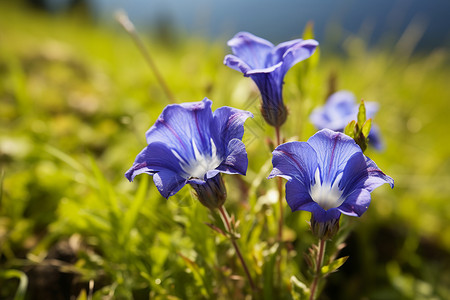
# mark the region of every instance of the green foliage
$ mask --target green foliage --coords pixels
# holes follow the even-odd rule
[[[13,279],[17,279],[19,280],[19,284],[16,291],[13,299],[16,300],[23,300],[25,299],[26,291],[28,284],[28,279],[25,273],[18,270],[12,269],[8,270],[0,271],[0,283],[4,280]],[[6,286],[6,284],[2,282],[2,286]]]
[[[360,104],[357,117],[357,121],[353,120],[345,127],[344,132],[346,134],[353,138],[355,141],[361,148],[363,152],[367,149],[368,145],[368,135],[369,135],[372,123],[372,119],[366,120],[366,111],[363,99]]]
[[[35,287],[36,271],[52,266],[50,278],[69,274],[78,287],[72,294],[80,299],[88,298],[90,281],[94,283],[93,298],[146,299],[242,299],[251,294],[238,259],[228,239],[204,223],[212,224],[225,233],[219,216],[196,202],[187,187],[169,200],[162,199],[149,176],[139,176],[130,184],[123,175],[145,144],[145,133],[167,103],[163,92],[129,37],[118,29],[105,29],[94,25],[77,15],[51,16],[1,3],[0,10],[9,12],[0,18],[0,165],[1,178],[0,209],[0,270],[0,298],[23,298],[25,289]],[[334,299],[446,299],[450,291],[450,241],[449,214],[450,142],[446,138],[450,125],[447,115],[450,92],[446,87],[450,76],[448,52],[438,48],[423,56],[404,57],[391,49],[367,50],[359,37],[349,37],[344,45],[345,56],[316,55],[287,73],[284,92],[289,115],[282,132],[287,140],[306,140],[315,130],[308,122],[309,112],[326,99],[328,77],[335,72],[339,87],[381,104],[375,121],[380,126],[387,150],[380,154],[369,147],[365,153],[396,181],[396,189],[380,188],[374,192],[371,207],[362,218],[343,218],[338,235],[327,245],[326,272],[339,271],[329,276],[323,294]],[[307,225],[308,213],[285,210],[285,247],[281,249],[275,240],[278,216],[276,182],[265,180],[271,169],[271,146],[266,137],[275,135],[259,115],[259,96],[250,80],[221,64],[226,51],[223,40],[214,44],[195,37],[175,40],[171,46],[148,35],[145,40],[171,90],[179,101],[198,101],[207,96],[214,101],[213,108],[228,105],[252,111],[256,117],[246,123],[244,139],[249,155],[249,168],[246,177],[224,176],[230,197],[224,205],[239,223],[236,230],[240,237],[237,241],[260,290],[254,298],[303,299],[311,280],[302,256],[315,241]],[[372,122],[361,115],[350,127],[350,132],[360,131],[366,138]],[[277,275],[277,253],[282,253],[281,278]],[[304,38],[312,38],[312,28],[306,28]],[[347,247],[340,246],[348,236]]]
[[[323,276],[325,276],[332,273],[337,271],[347,260],[349,256],[344,256],[346,257],[337,258],[339,259],[334,260],[327,265],[323,266],[321,270]]]

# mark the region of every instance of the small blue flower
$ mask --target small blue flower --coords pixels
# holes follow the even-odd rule
[[[385,183],[389,183],[393,188],[394,184],[393,179],[382,172],[375,163],[363,154],[360,148],[353,139],[342,133],[332,131],[328,129],[323,129],[315,134],[306,142],[288,142],[277,147],[273,152],[273,169],[269,178],[277,176],[287,179],[286,188],[286,200],[293,211],[302,210],[311,212],[314,220],[319,223],[333,222],[340,218],[341,213],[352,216],[361,216],[367,209],[371,200],[370,193],[376,188]]]
[[[309,117],[311,122],[318,130],[326,128],[336,131],[343,132],[348,123],[357,118],[359,107],[359,105],[356,101],[354,94],[348,91],[342,90],[331,95],[327,100],[324,106],[314,109]],[[378,150],[382,150],[384,146],[381,139],[379,127],[373,123],[368,137],[370,146],[371,145]],[[364,102],[366,110],[366,119],[373,118],[378,110],[378,104],[375,102]]]
[[[210,192],[223,188],[219,173],[236,174],[245,175],[247,169],[248,161],[245,145],[241,142],[244,132],[244,121],[253,115],[249,112],[229,107],[220,107],[213,113],[211,109],[212,101],[206,98],[199,102],[168,105],[151,128],[146,133],[147,142],[148,146],[138,154],[133,165],[125,174],[126,178],[131,181],[139,174],[146,173],[153,176],[153,180],[161,195],[167,198],[174,195],[186,184],[191,184],[196,190],[197,194],[206,195]],[[217,197],[222,199],[223,195]]]
[[[239,32],[227,43],[231,48],[234,55],[227,55],[224,60],[224,64],[236,70],[241,72],[247,77],[251,77],[259,88],[262,98],[262,114],[268,124],[277,127],[281,126],[285,122],[287,115],[287,110],[283,103],[282,90],[283,81],[286,73],[291,67],[297,63],[310,57],[314,52],[319,43],[314,40],[306,40],[298,39],[285,42],[275,46],[268,41],[253,35],[247,32]]]

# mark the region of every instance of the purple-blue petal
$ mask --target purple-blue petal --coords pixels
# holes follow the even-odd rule
[[[160,142],[156,142],[149,145],[140,152],[137,156],[133,165],[125,174],[125,175],[129,181],[133,181],[134,177],[140,174],[145,173],[152,175],[162,170],[169,170],[175,173],[181,173],[182,171],[178,160],[169,149],[166,144]]]
[[[183,178],[177,173],[167,169],[158,172],[153,175],[153,180],[157,188],[163,197],[167,198],[174,195],[187,183],[187,179]]]
[[[227,148],[227,153],[225,158],[221,164],[215,169],[223,173],[230,174],[237,174],[246,175],[247,168],[248,164],[248,159],[246,149],[244,143],[236,138],[229,141]]]
[[[312,210],[310,210],[313,215],[316,222],[324,223],[331,220],[340,218],[341,212],[340,210],[336,208],[332,208],[327,210],[325,210],[317,204]]]
[[[244,62],[252,69],[262,69],[267,68],[266,61],[273,48],[273,44],[266,40],[256,36],[247,32],[238,32],[232,39],[228,41],[227,45],[231,48],[234,55],[238,57]]]
[[[381,151],[385,148],[384,143],[381,137],[381,135],[379,127],[375,124],[372,123],[371,129],[368,136],[368,140],[369,144],[375,148],[376,150]]]
[[[314,173],[318,166],[317,155],[313,148],[307,142],[289,142],[278,146],[273,152],[272,165],[273,163],[273,169],[268,178],[272,178],[278,176],[288,179],[296,178],[297,180],[302,182],[305,187],[309,189],[314,180]]]
[[[379,105],[377,102],[365,101],[364,103],[366,111],[366,117],[367,119],[371,118],[375,118],[374,117],[379,109]],[[357,104],[358,109],[359,111],[359,107],[360,103]]]
[[[367,170],[369,175],[369,177],[365,183],[365,184],[364,188],[370,192],[371,192],[376,188],[384,184],[384,183],[388,183],[393,189],[394,185],[394,180],[389,176],[388,176],[381,171],[375,163],[370,159],[371,158],[365,157],[367,166]]]
[[[314,109],[309,118],[316,128],[320,129],[327,128],[336,131],[342,131],[350,121],[357,119],[358,108],[353,93],[344,90],[332,94],[327,100],[326,105]]]
[[[282,61],[284,56],[288,50],[295,46],[304,41],[301,39],[297,39],[288,41],[278,44],[272,51],[272,61],[275,63]]]
[[[340,183],[339,187],[343,192],[343,197],[346,197],[354,191],[364,188],[365,183],[369,177],[369,174],[367,168],[366,159],[362,152],[357,152],[350,157],[346,163]]]
[[[370,192],[364,189],[356,189],[348,196],[344,203],[341,204],[338,208],[341,212],[347,215],[360,217],[369,207],[371,201],[371,197]]]
[[[160,142],[154,142],[146,147],[136,158],[135,162],[131,168],[126,172],[125,176],[131,181],[133,181],[134,177],[140,174],[145,173],[153,176],[154,182],[162,196],[166,198],[173,195],[183,187],[186,183],[186,178],[182,177],[183,172],[177,159],[166,145]]]
[[[225,106],[221,107],[214,111],[213,117],[214,123],[214,129],[212,134],[216,135],[215,142],[217,147],[218,144],[228,147],[228,143],[233,139],[237,139],[241,140],[243,136],[244,132],[244,124],[247,118],[254,117],[252,113],[238,109],[230,107]]]
[[[210,124],[213,118],[211,108],[212,101],[206,98],[203,101],[190,103],[167,105],[154,125],[146,132],[147,143],[150,144],[156,142],[163,142],[167,144],[168,148],[175,150],[180,156],[187,160],[194,159],[194,153],[193,142],[195,142],[196,146],[201,153],[210,153],[211,149],[210,138]]]
[[[271,73],[255,73],[250,76],[256,84],[261,94],[263,106],[269,107],[273,107],[274,110],[283,103],[282,90],[282,79],[280,76],[279,72],[275,72]]]
[[[304,60],[310,57],[315,51],[318,45],[318,42],[314,40],[298,40],[298,42],[290,46],[283,55],[282,59],[283,63],[282,67],[280,71],[283,78],[287,71],[293,66],[299,62]],[[280,44],[276,50],[284,48],[283,44]]]
[[[237,71],[242,72],[245,76],[249,76],[246,74],[253,69],[244,61],[238,57],[237,57],[234,55],[226,55],[223,63],[227,66]]]
[[[301,181],[299,179],[294,177],[286,183],[286,200],[289,206],[293,212],[298,210],[311,211],[315,209],[316,204],[311,198],[308,184]]]
[[[332,183],[339,173],[343,172],[348,160],[356,153],[362,153],[360,148],[353,139],[343,133],[337,132],[327,129],[323,129],[314,135],[308,140],[308,144],[314,149],[317,154],[317,159],[320,171],[321,181],[324,182]]]

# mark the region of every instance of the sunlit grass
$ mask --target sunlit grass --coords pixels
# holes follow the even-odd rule
[[[145,144],[145,133],[167,103],[163,92],[129,37],[119,28],[105,29],[77,16],[51,16],[7,6],[2,2],[0,24],[0,159],[1,164],[0,241],[0,297],[20,297],[26,282],[20,270],[31,276],[37,267],[50,263],[44,259],[64,243],[69,243],[75,261],[63,261],[60,257],[52,258],[61,262],[57,270],[77,275],[78,288],[88,290],[88,281],[93,279],[98,300],[102,294],[123,298],[190,299],[241,298],[246,291],[245,283],[237,261],[226,239],[214,233],[205,223],[220,224],[218,215],[211,214],[193,199],[188,187],[168,201],[160,196],[149,177],[141,176],[130,184],[123,175]],[[447,86],[450,75],[448,52],[443,49],[407,56],[392,49],[367,49],[359,37],[349,37],[343,47],[347,52],[341,55],[322,51],[317,66],[295,66],[285,78],[285,97],[291,116],[283,130],[285,138],[305,140],[316,131],[306,118],[311,109],[325,101],[330,73],[337,76],[338,89],[349,89],[360,98],[381,103],[375,122],[380,126],[387,149],[380,153],[370,149],[366,154],[375,160],[380,168],[395,179],[396,185],[392,191],[386,186],[374,192],[371,207],[362,218],[344,220],[354,230],[344,251],[350,258],[341,271],[331,276],[326,294],[333,298],[348,299],[365,296],[371,299],[445,297],[449,291],[450,215],[450,152],[448,106],[450,91]],[[274,133],[260,118],[258,93],[251,80],[221,64],[227,49],[224,41],[211,42],[195,37],[186,37],[170,44],[153,39],[151,35],[143,35],[146,44],[178,102],[199,101],[206,96],[214,101],[213,108],[228,105],[252,111],[256,117],[247,122],[244,139],[249,153],[250,163],[247,177],[224,177],[230,194],[225,206],[240,220],[241,247],[260,286],[264,286],[265,298],[272,299],[274,293],[289,300],[290,290],[275,290],[270,276],[273,272],[274,243],[277,227],[275,182],[265,180],[271,169],[271,147],[267,140]],[[293,274],[301,279],[300,270],[304,268],[302,253],[314,242],[306,223],[309,214],[286,212],[286,240],[291,242],[292,250],[282,264],[285,287]]]

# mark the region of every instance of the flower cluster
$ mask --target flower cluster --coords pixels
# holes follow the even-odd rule
[[[273,169],[267,179],[279,177],[279,201],[280,205],[278,241],[282,246],[283,210],[283,190],[281,178],[287,179],[285,193],[287,203],[293,211],[301,210],[311,212],[311,231],[320,240],[315,261],[314,279],[310,287],[310,299],[315,299],[319,278],[324,275],[321,268],[325,251],[325,241],[331,239],[338,232],[341,214],[360,217],[369,208],[372,190],[386,183],[393,187],[394,180],[382,172],[374,162],[363,154],[361,147],[350,137],[341,132],[358,114],[358,107],[352,93],[342,91],[331,95],[324,106],[313,111],[310,117],[313,124],[320,130],[305,142],[289,142],[276,146],[272,159]],[[248,160],[246,149],[242,141],[246,119],[254,116],[250,112],[225,106],[212,111],[212,101],[206,98],[199,102],[168,105],[151,128],[146,133],[147,145],[137,156],[133,165],[124,175],[131,181],[138,175],[144,173],[151,175],[156,186],[163,197],[167,198],[174,195],[187,184],[192,187],[197,198],[203,205],[212,210],[217,209],[224,222],[226,233],[216,227],[212,228],[229,237],[241,262],[253,292],[257,289],[250,272],[235,240],[237,236],[224,206],[227,194],[221,173],[246,175]],[[224,63],[254,80],[261,93],[262,99],[261,112],[267,123],[276,128],[277,140],[280,144],[280,128],[287,120],[287,109],[283,101],[282,89],[285,73],[295,64],[311,56],[319,44],[314,40],[293,40],[276,45],[246,32],[240,32],[228,42],[234,54],[225,56]],[[382,148],[376,125],[369,134],[369,141],[377,148]],[[369,102],[365,105],[368,118],[373,117],[379,107],[374,103]],[[370,121],[364,134],[365,139],[370,127]],[[359,115],[364,115],[364,104]]]
[[[131,182],[137,174],[146,173],[153,176],[154,182],[161,194],[167,198],[177,193],[184,185],[189,184],[193,187],[200,201],[210,209],[219,207],[225,202],[226,192],[219,173],[246,175],[248,161],[247,154],[242,139],[244,131],[243,124],[248,117],[252,117],[252,113],[229,107],[221,107],[213,113],[211,109],[212,101],[206,98],[200,102],[168,105],[164,110],[156,122],[146,133],[148,146],[137,156],[134,165],[126,172],[126,176]],[[354,140],[344,134],[325,129],[312,136],[307,142],[293,142],[280,145],[273,151],[273,170],[268,178],[277,176],[287,179],[286,190],[286,200],[293,211],[304,210],[312,212],[314,223],[336,222],[342,213],[354,216],[361,216],[366,210],[370,202],[370,192],[383,183],[388,183],[393,187],[393,180],[378,169],[375,163],[364,155]],[[274,46],[272,43],[246,32],[241,32],[228,42],[234,54],[226,56],[224,62],[227,66],[240,71],[254,80],[261,92],[263,102],[262,107],[263,116],[272,126],[280,126],[286,119],[287,114],[282,98],[282,87],[284,75],[290,67],[312,55],[318,45],[314,40],[294,40]],[[330,96],[325,106],[315,109],[310,117],[316,127],[342,131],[348,122],[354,118],[358,108],[353,95],[346,91],[340,91]],[[366,103],[368,117],[372,117],[378,109],[375,103]],[[379,147],[379,140],[376,129],[372,129],[370,140]]]

